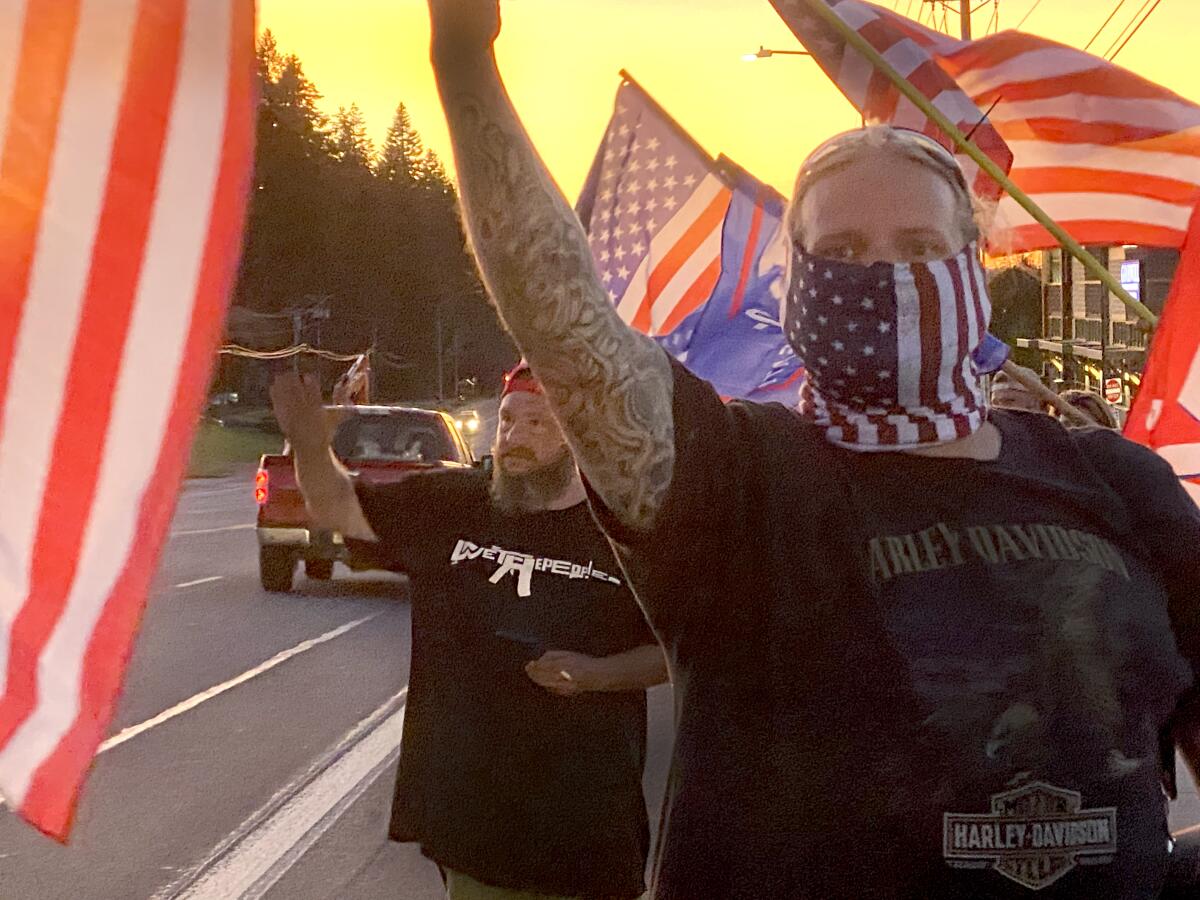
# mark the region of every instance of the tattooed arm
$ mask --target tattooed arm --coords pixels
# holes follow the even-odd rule
[[[433,26],[432,59],[451,134],[466,229],[489,293],[505,325],[543,385],[583,472],[606,506],[626,527],[649,528],[669,486],[673,465],[672,378],[669,360],[653,341],[623,324],[595,271],[583,227],[540,160],[512,106],[498,72],[492,45],[500,26],[497,0],[429,0]]]

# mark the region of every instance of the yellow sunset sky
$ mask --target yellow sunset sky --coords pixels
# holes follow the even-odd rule
[[[767,0],[505,0],[504,27],[498,51],[502,73],[519,112],[549,168],[572,201],[581,186],[611,111],[621,67],[627,69],[712,154],[723,153],[787,194],[798,161],[825,137],[858,124],[857,114],[813,61],[793,55],[746,63],[741,56],[758,48],[801,49]],[[355,101],[364,113],[376,144],[383,138],[397,103],[404,101],[421,136],[450,164],[449,142],[428,59],[429,24],[425,0],[259,0],[259,27],[273,30],[282,51],[297,53],[331,111]],[[1118,58],[1119,64],[1200,103],[1200,0],[1164,0]],[[1041,0],[1023,30],[1083,48],[1115,6],[1117,0]],[[1102,54],[1144,1],[1128,0],[1091,50]],[[1000,29],[1016,27],[1036,0],[999,0]],[[916,16],[926,0],[877,0],[882,5]],[[976,13],[976,34],[987,31],[991,3]]]

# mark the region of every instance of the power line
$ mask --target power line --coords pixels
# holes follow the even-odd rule
[[[1126,35],[1129,30],[1150,4],[1153,0],[1146,0],[1143,4],[1124,27],[1110,45],[1103,55],[1107,59],[1114,51],[1114,50]]]
[[[331,351],[316,349],[305,343],[300,344],[274,350],[258,350],[233,343],[224,345],[220,349],[220,354],[263,360],[273,360],[289,358],[304,353],[314,355],[324,359],[341,362],[349,362],[357,359],[363,354],[338,354]]]
[[[1117,50],[1108,58],[1110,62],[1113,62],[1119,54],[1158,7],[1162,0],[1155,0],[1154,4]]]
[[[1098,38],[1111,22],[1127,0],[1118,0],[1115,7],[1097,31],[1087,43],[1083,49],[1086,52]]]
[[[1020,21],[1015,30],[1020,30],[1033,13],[1038,7],[1043,0],[1035,0],[1032,7],[1030,9]]]

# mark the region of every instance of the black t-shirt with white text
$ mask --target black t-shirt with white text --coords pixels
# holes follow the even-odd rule
[[[1157,737],[1200,662],[1200,513],[1161,458],[1109,431],[1068,432],[1047,415],[992,412],[1003,442],[995,462],[838,449],[794,412],[776,404],[722,403],[712,388],[676,365],[674,389],[676,456],[671,489],[651,531],[630,531],[592,499],[652,623],[672,658],[679,730],[654,877],[656,900],[782,897],[1005,900],[1038,891],[1040,897],[1109,900],[1157,897],[1167,862],[1167,831]]]
[[[387,486],[357,485],[359,502],[379,544],[351,542],[355,551],[410,577],[412,596],[412,657],[405,723],[390,836],[397,841],[417,841],[432,860],[494,886],[566,896],[622,900],[642,894],[649,839],[641,782],[646,742],[645,691],[590,693],[564,699],[531,682],[522,667],[549,649],[602,657],[656,642],[585,502],[565,510],[505,516],[491,504],[484,475],[472,470],[417,475]]]

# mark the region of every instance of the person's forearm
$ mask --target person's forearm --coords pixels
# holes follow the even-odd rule
[[[310,448],[293,446],[294,473],[313,525],[319,528],[337,531],[348,537],[372,541],[375,537],[362,514],[350,475],[341,465],[327,446]]]
[[[671,408],[672,378],[668,359],[653,341],[624,325],[596,274],[584,230],[535,152],[507,96],[490,51],[440,46],[435,38],[433,61],[452,139],[464,222],[477,262],[499,315],[544,387],[581,468],[600,497],[626,526],[649,527],[669,485],[674,454]]]
[[[665,683],[670,679],[665,655],[659,644],[646,645],[601,659],[601,674],[592,690],[613,692],[618,691],[641,690]]]

